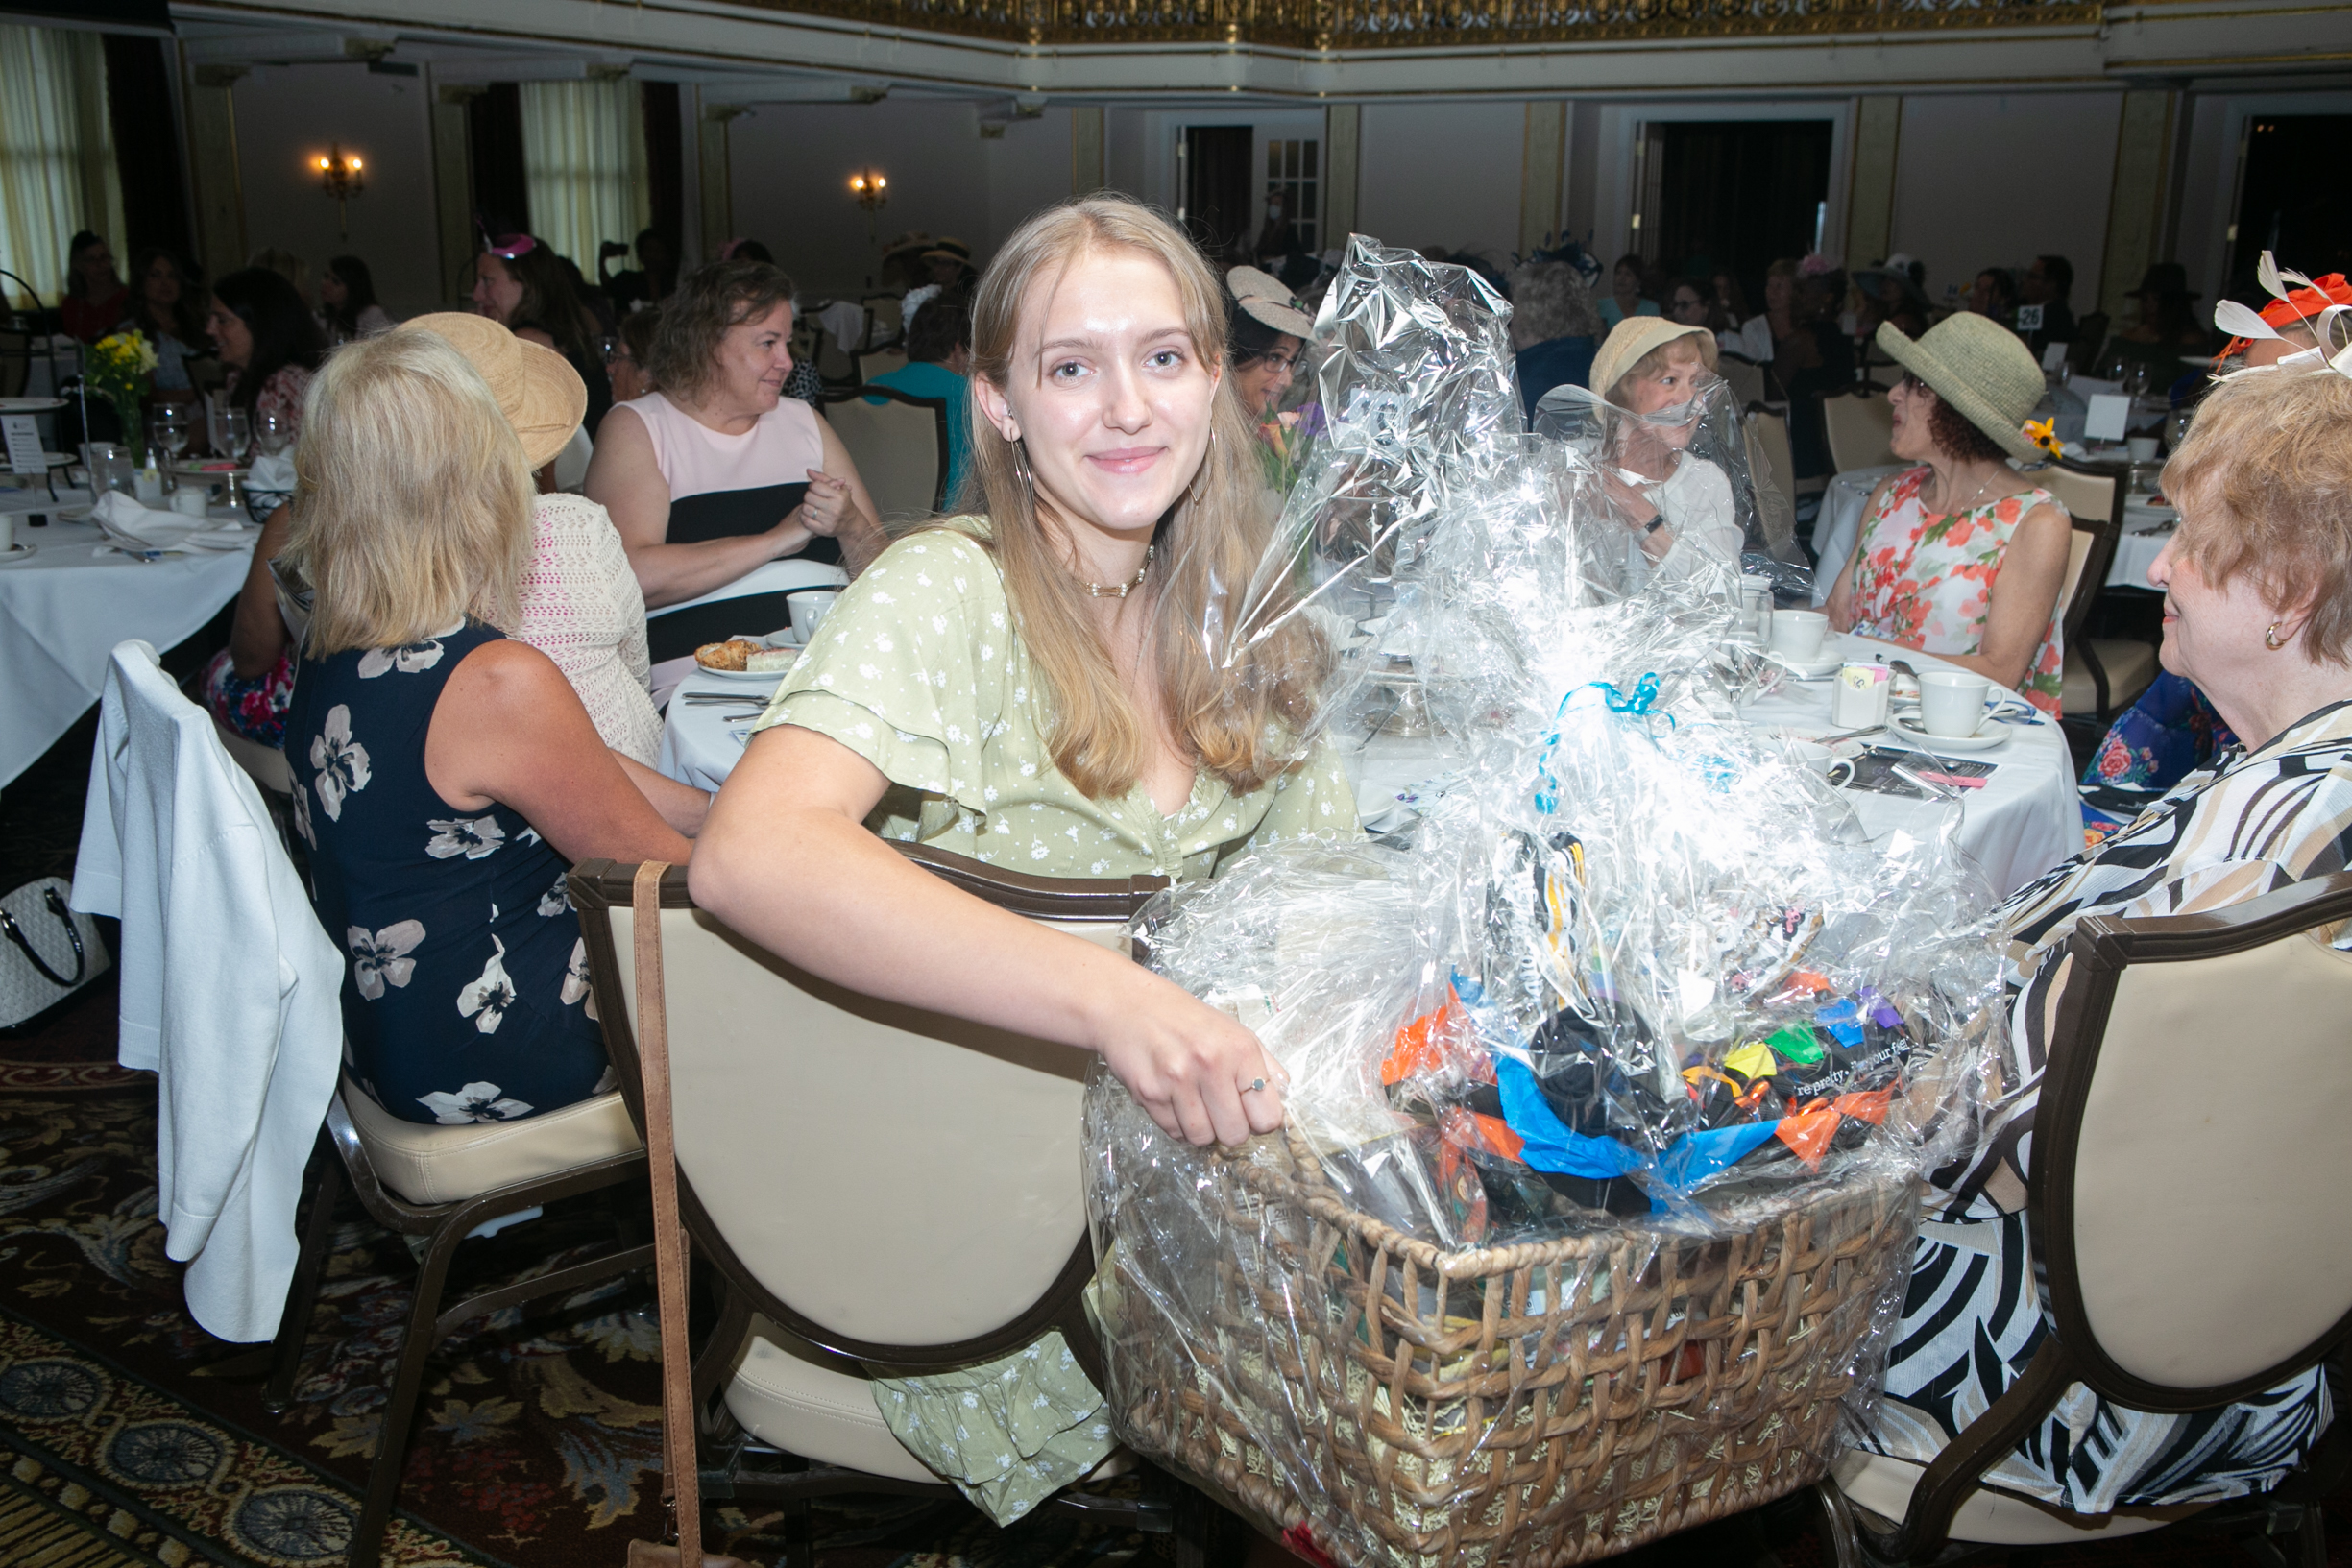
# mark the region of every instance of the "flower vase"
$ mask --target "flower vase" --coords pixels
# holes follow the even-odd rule
[[[121,444],[132,458],[132,465],[134,470],[146,468],[145,450],[146,446],[142,400],[134,394],[117,394],[111,398],[121,429]]]

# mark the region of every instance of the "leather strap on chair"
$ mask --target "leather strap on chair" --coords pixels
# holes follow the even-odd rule
[[[662,960],[660,884],[667,863],[643,862],[636,871],[632,890],[633,952],[637,988],[636,1036],[643,1081],[643,1098],[652,1201],[663,1368],[664,1459],[662,1496],[670,1508],[676,1536],[674,1549],[632,1540],[628,1558],[631,1568],[666,1563],[747,1566],[736,1559],[702,1556],[698,1465],[688,1337],[689,1240],[682,1223],[678,1197]]]

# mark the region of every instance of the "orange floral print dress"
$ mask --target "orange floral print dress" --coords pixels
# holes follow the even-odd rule
[[[1919,498],[1933,470],[1925,466],[1897,476],[1887,487],[1875,513],[1865,520],[1857,547],[1854,632],[1938,655],[1975,655],[1980,651],[1993,588],[2018,522],[2037,505],[2058,503],[2050,492],[2040,489],[1998,498],[1957,514],[1928,514]],[[2054,718],[2059,716],[2063,680],[2062,604],[2054,605],[2045,638],[2019,688],[2021,696]]]

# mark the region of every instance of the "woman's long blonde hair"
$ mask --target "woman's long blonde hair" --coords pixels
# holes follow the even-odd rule
[[[455,348],[430,332],[398,332],[361,341],[332,354],[308,388],[295,461],[296,481],[286,555],[315,590],[304,650],[314,658],[348,649],[396,646],[428,638],[467,615],[507,627],[530,549],[533,488],[522,448],[482,376]]]
[[[1270,538],[1272,521],[1249,422],[1228,374],[1214,395],[1210,446],[1192,482],[1159,524],[1142,586],[1155,620],[1152,642],[1169,730],[1197,761],[1237,792],[1254,790],[1284,770],[1312,715],[1328,655],[1304,616],[1266,615],[1279,629],[1229,654],[1240,609]],[[1052,698],[1049,745],[1055,766],[1091,799],[1121,798],[1132,788],[1156,745],[1151,727],[1135,709],[1088,612],[1089,598],[1038,514],[1024,454],[974,409],[965,504],[985,503],[990,539],[1019,634]],[[1050,282],[1093,251],[1118,248],[1152,256],[1167,268],[1177,288],[1193,350],[1207,368],[1225,363],[1226,321],[1221,283],[1195,247],[1162,214],[1130,199],[1097,195],[1037,212],[1011,236],[980,280],[972,311],[973,373],[1003,390],[1010,385],[1024,307],[1041,279]]]

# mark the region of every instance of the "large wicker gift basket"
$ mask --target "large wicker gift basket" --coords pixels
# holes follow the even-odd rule
[[[1445,738],[1451,768],[1370,843],[1318,838],[1260,847],[1214,879],[1161,894],[1133,932],[1150,965],[1251,1027],[1284,1072],[1285,1127],[1240,1148],[1202,1150],[1167,1137],[1105,1072],[1087,1095],[1090,1210],[1100,1265],[1092,1299],[1121,1436],[1215,1489],[1296,1545],[1354,1568],[1511,1568],[1591,1560],[1771,1499],[1818,1478],[1876,1388],[1917,1227],[1921,1177],[1968,1146],[2000,1019],[1999,946],[1987,891],[1944,832],[1870,837],[1800,748],[1738,722],[1739,704],[1773,675],[1749,639],[1739,561],[1725,552],[1628,563],[1624,474],[1663,453],[1685,495],[1736,495],[1747,472],[1702,419],[1593,406],[1564,441],[1521,433],[1502,302],[1469,274],[1357,241],[1317,325],[1327,427],[1251,583],[1197,633],[1233,665],[1305,646],[1330,668],[1312,715],[1292,714],[1298,750],[1362,747],[1403,715]]]

